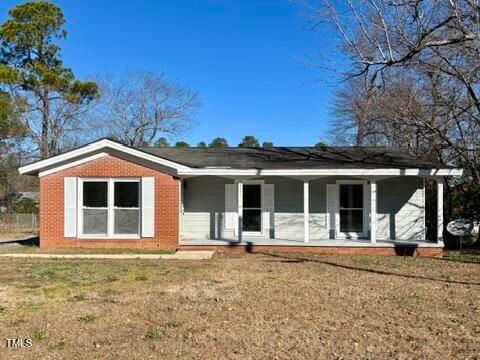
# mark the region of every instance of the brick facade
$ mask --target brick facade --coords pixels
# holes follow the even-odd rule
[[[109,155],[74,167],[48,175],[40,178],[40,246],[46,248],[139,248],[162,249],[177,249],[179,234],[179,180],[170,175]],[[113,177],[117,178],[128,177],[155,177],[155,236],[151,238],[129,239],[88,239],[64,238],[64,177]]]

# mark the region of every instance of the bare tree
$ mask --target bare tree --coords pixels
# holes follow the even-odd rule
[[[463,183],[455,183],[456,189],[464,193],[459,212],[467,207],[469,215],[480,216],[480,198],[472,195],[480,191],[480,17],[480,7],[477,1],[461,0],[389,1],[385,0],[337,1],[323,0],[320,6],[314,8],[314,27],[330,26],[338,35],[338,53],[332,55],[331,61],[340,58],[345,66],[334,71],[342,79],[342,87],[338,90],[333,110],[337,118],[334,129],[351,143],[395,146],[436,159],[446,164],[454,164],[462,167],[466,170]]]
[[[369,118],[375,94],[376,88],[372,83],[359,78],[351,78],[343,87],[336,90],[333,105],[331,110],[336,120],[333,124],[331,134],[335,143],[342,144],[350,144],[354,143],[357,146],[364,146],[370,140],[373,134],[368,128],[372,123]]]
[[[95,113],[97,130],[103,136],[113,137],[131,146],[137,146],[149,144],[153,144],[165,135],[177,135],[188,129],[193,119],[194,112],[200,104],[196,93],[174,82],[167,81],[164,75],[146,71],[128,71],[120,77],[106,76],[99,80],[101,97]]]
[[[472,145],[466,137],[465,128],[471,129],[480,123],[479,83],[478,70],[480,66],[480,28],[478,20],[480,16],[479,8],[474,2],[457,0],[412,2],[407,0],[391,1],[366,0],[357,2],[349,0],[333,3],[325,0],[315,14],[321,18],[319,23],[323,24],[325,20],[337,30],[341,40],[341,51],[351,59],[350,66],[342,75],[350,84],[354,81],[365,82],[365,91],[360,92],[363,97],[357,105],[352,106],[358,117],[371,99],[370,89],[381,88],[380,96],[392,94],[392,80],[399,76],[409,81],[411,86],[408,92],[417,95],[415,101],[422,110],[420,114],[408,108],[395,109],[405,114],[396,114],[393,120],[402,124],[408,119],[408,124],[428,132],[430,137],[435,137],[439,146],[453,149],[462,161],[469,162]],[[357,131],[361,140],[364,125]],[[478,169],[472,169],[476,177],[480,179]],[[397,82],[393,80],[393,85],[398,86]]]

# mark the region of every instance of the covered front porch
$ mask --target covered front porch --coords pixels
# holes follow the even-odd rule
[[[251,238],[240,241],[224,239],[214,239],[182,240],[179,244],[179,249],[184,250],[210,250],[219,252],[268,253],[308,253],[326,255],[389,255],[412,256],[443,257],[443,244],[424,240],[410,241],[386,240],[379,240],[373,244],[367,239],[345,240],[317,239],[306,242],[298,240],[278,239],[259,239]]]
[[[364,176],[348,176],[344,174],[325,176],[276,176],[236,177],[202,176],[182,178],[180,222],[181,232],[180,247],[197,247],[201,246],[220,247],[250,246],[265,247],[310,247],[329,248],[333,247],[356,248],[443,248],[443,195],[444,177],[432,175]],[[426,240],[425,211],[425,178],[432,178],[437,184],[436,242]]]

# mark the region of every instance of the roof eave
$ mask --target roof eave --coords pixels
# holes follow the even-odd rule
[[[177,173],[181,176],[209,175],[222,176],[328,176],[343,175],[354,176],[461,176],[463,173],[463,169],[455,168],[390,168],[375,168],[371,169],[351,168],[348,169],[344,168],[307,169],[217,169],[195,168],[191,168],[187,170],[181,170]]]
[[[60,163],[68,162],[89,154],[107,149],[115,150],[115,151],[126,154],[159,164],[177,171],[182,170],[189,170],[190,168],[184,165],[163,158],[122,144],[108,139],[102,139],[97,141],[76,149],[42,160],[23,166],[18,169],[19,173],[23,175],[34,175],[41,174],[42,170],[48,168],[53,168]]]

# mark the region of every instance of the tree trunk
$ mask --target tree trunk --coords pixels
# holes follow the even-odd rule
[[[365,118],[363,112],[362,110],[362,112],[358,118],[357,119],[357,129],[356,142],[356,146],[362,147],[363,145],[364,147],[365,133]]]
[[[44,90],[42,97],[42,127],[40,149],[40,155],[41,159],[46,159],[49,155],[49,111],[48,90]]]
[[[360,110],[357,117],[357,125],[356,146],[364,147],[365,141],[366,127],[368,119],[370,108],[371,101],[374,94],[375,88],[376,74],[370,80],[366,89],[366,94],[364,99],[360,105]]]

